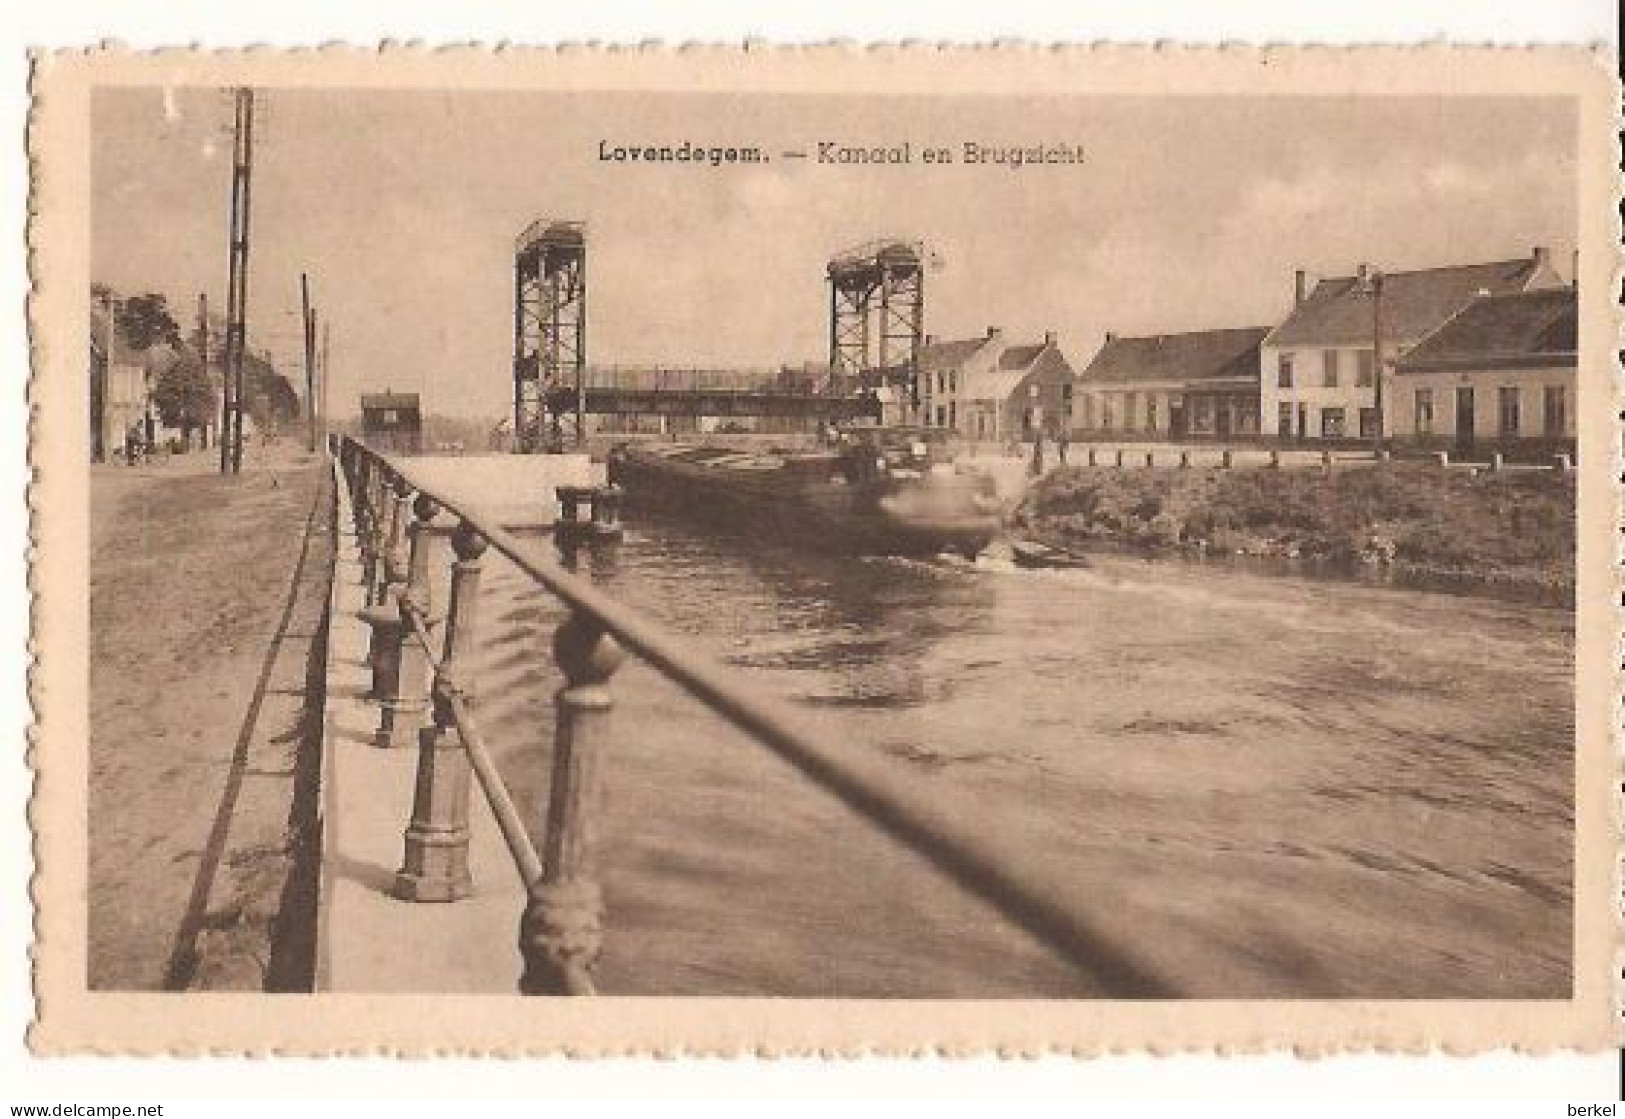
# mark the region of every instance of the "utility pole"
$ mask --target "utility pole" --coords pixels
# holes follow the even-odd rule
[[[254,94],[251,89],[239,88],[234,93],[234,143],[230,225],[228,287],[224,380],[229,386],[226,393],[229,402],[227,431],[228,453],[222,454],[222,472],[240,473],[243,447],[243,363],[246,340],[246,316]]]
[[[317,413],[315,383],[316,339],[316,313],[310,302],[308,275],[302,272],[300,278],[306,384],[307,429],[308,451],[315,453],[317,442]]]
[[[321,325],[321,345],[319,365],[319,388],[318,393],[320,404],[319,418],[322,441],[325,446],[329,432],[329,322],[324,320]]]

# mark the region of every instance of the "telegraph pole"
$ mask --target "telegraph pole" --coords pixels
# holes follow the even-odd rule
[[[234,144],[231,204],[227,313],[224,380],[228,385],[228,454],[222,455],[222,472],[240,473],[243,447],[243,361],[246,342],[246,316],[254,94],[251,89],[239,88],[234,93]]]
[[[319,388],[318,393],[320,404],[320,432],[324,446],[329,431],[329,323],[324,320],[321,325],[321,344],[319,366]]]
[[[314,454],[317,442],[317,415],[315,378],[316,346],[316,313],[310,302],[308,275],[302,272],[300,278],[306,384],[307,430],[308,450]]]

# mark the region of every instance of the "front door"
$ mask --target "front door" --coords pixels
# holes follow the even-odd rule
[[[1222,396],[1214,397],[1215,419],[1215,435],[1220,440],[1228,440],[1231,434],[1231,413],[1229,400]]]
[[[1299,402],[1297,406],[1297,439],[1302,440],[1308,438],[1309,434],[1308,419],[1308,404]]]
[[[1188,430],[1185,405],[1182,399],[1171,398],[1169,404],[1169,428],[1171,439],[1180,440],[1186,436]]]
[[[1474,389],[1470,387],[1457,387],[1456,395],[1455,441],[1460,448],[1471,448],[1475,439],[1475,404]]]

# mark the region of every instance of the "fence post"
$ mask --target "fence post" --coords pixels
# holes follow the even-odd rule
[[[554,653],[566,682],[557,695],[555,746],[542,856],[545,872],[540,882],[533,884],[520,926],[519,945],[525,965],[519,988],[526,994],[591,994],[591,973],[602,948],[602,894],[596,878],[595,852],[602,797],[601,758],[609,742],[609,719],[613,702],[609,681],[626,656],[622,648],[591,619],[574,612],[555,634]]]
[[[380,720],[374,743],[381,747],[408,747],[416,741],[428,703],[428,674],[430,651],[422,646],[407,614],[409,608],[417,613],[431,637],[440,619],[433,613],[431,574],[435,560],[443,556],[450,528],[435,521],[440,509],[427,495],[419,494],[412,505],[414,520],[408,531],[410,550],[398,608],[399,628],[393,677],[380,693]]]
[[[420,902],[454,901],[469,895],[473,887],[468,865],[470,768],[456,725],[451,703],[454,697],[473,703],[472,665],[471,660],[481,575],[480,558],[488,544],[467,522],[461,522],[451,536],[451,546],[457,558],[453,565],[441,665],[435,676],[432,694],[433,722],[420,730],[418,764],[411,820],[405,832],[403,864],[396,877],[394,895],[401,899]]]

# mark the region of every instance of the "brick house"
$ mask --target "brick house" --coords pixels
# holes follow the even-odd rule
[[[920,415],[923,426],[952,430],[962,438],[983,441],[1028,440],[1039,430],[1051,432],[1061,426],[1070,426],[1075,373],[1050,332],[1037,343],[1009,344],[1000,328],[990,327],[981,338],[952,341],[926,341],[919,353],[921,406]]]

